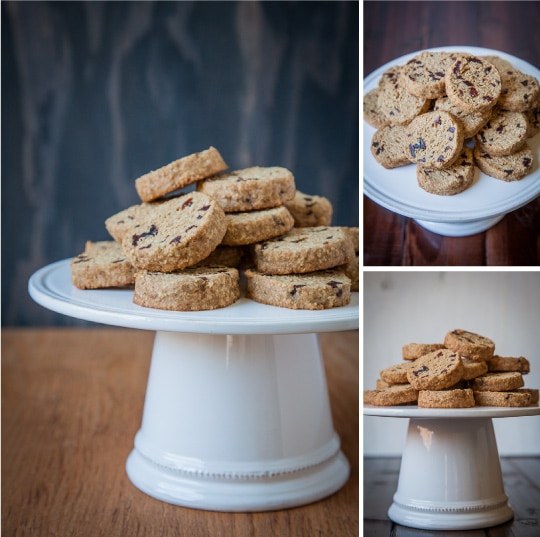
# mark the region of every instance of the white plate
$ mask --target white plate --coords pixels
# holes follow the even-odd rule
[[[364,415],[386,417],[411,418],[498,418],[523,416],[540,415],[540,407],[484,407],[462,408],[436,409],[428,408],[419,408],[415,405],[407,406],[394,406],[384,407],[368,405],[364,405]]]
[[[30,295],[40,305],[59,313],[89,321],[132,328],[192,333],[217,334],[284,334],[325,332],[358,329],[359,323],[358,293],[352,293],[351,302],[347,306],[325,310],[293,310],[260,304],[243,297],[232,305],[218,310],[194,312],[174,312],[141,307],[132,303],[133,290],[126,289],[79,290],[71,284],[70,258],[43,267],[31,276],[28,286]]]
[[[416,166],[412,164],[402,167],[388,170],[377,163],[370,150],[371,139],[376,130],[364,121],[363,129],[364,179],[364,194],[378,204],[398,214],[418,220],[420,224],[434,232],[450,236],[462,236],[480,232],[492,226],[506,214],[530,202],[540,194],[540,134],[527,140],[535,156],[532,172],[522,180],[508,183],[485,175],[477,167],[474,183],[468,190],[454,196],[438,196],[426,192],[418,186],[416,176]],[[511,62],[514,67],[540,80],[540,71],[525,61],[500,51],[475,47],[454,46],[428,49],[434,51],[463,51],[479,56],[496,55]],[[364,94],[377,87],[380,76],[392,65],[402,65],[421,51],[417,51],[398,58],[382,66],[364,79]]]

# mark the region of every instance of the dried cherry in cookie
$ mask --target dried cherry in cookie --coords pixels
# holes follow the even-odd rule
[[[394,168],[410,164],[410,160],[407,156],[405,143],[406,127],[399,125],[389,125],[377,130],[373,135],[370,148],[373,155],[379,164],[388,169]]]
[[[527,138],[528,124],[526,116],[522,113],[503,110],[496,108],[488,122],[477,133],[475,139],[475,144],[484,152],[488,153],[492,156],[503,156],[513,154],[524,145]]]
[[[524,112],[531,109],[535,106],[536,102],[540,95],[540,87],[538,81],[534,76],[523,73],[516,69],[506,76],[502,75],[502,84],[501,95],[497,104],[501,109],[519,112]]]
[[[461,329],[455,329],[447,333],[443,342],[447,348],[459,353],[464,356],[472,360],[488,360],[493,356],[495,345],[491,339],[472,332]]]
[[[451,54],[444,52],[440,52],[424,51],[410,59],[407,63],[401,66],[399,81],[407,90],[411,94],[424,99],[435,99],[445,94],[445,71],[452,61]]]
[[[464,369],[460,355],[456,352],[446,349],[441,349],[428,354],[418,359],[411,363],[411,367],[407,371],[407,376],[410,383],[415,389],[422,390],[438,390],[450,387],[457,383],[462,377]]]
[[[494,178],[509,182],[520,180],[526,176],[532,171],[534,163],[534,156],[529,146],[525,143],[521,149],[510,155],[497,157],[483,151],[479,147],[475,146],[473,153],[475,163],[480,169],[484,173]]]

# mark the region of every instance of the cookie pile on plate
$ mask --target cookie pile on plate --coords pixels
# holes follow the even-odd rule
[[[351,290],[358,291],[358,228],[330,226],[333,210],[329,199],[296,191],[293,173],[282,167],[253,167],[230,172],[218,150],[211,148],[182,158],[136,179],[135,186],[142,203],[127,208],[106,219],[105,226],[114,241],[86,242],[85,250],[71,261],[71,280],[78,289],[97,289],[134,285],[133,302],[140,306],[177,311],[195,311],[221,308],[231,305],[241,296],[240,277],[243,272],[247,278],[247,296],[255,301],[295,309],[324,309],[346,305],[350,302]],[[195,190],[181,190],[194,184]]]
[[[430,193],[438,195],[453,195],[463,192],[473,184],[476,167],[489,176],[508,182],[522,179],[533,170],[534,157],[527,141],[540,131],[540,87],[537,79],[516,69],[507,61],[497,56],[476,56],[465,53],[425,51],[416,55],[404,65],[391,67],[382,74],[377,87],[364,95],[364,119],[377,130],[371,139],[371,152],[378,163],[389,169],[414,163],[417,167],[417,180],[420,187]]]
[[[364,391],[364,403],[380,406],[389,406],[405,404],[417,404],[419,408],[467,408],[477,406],[519,407],[538,405],[539,389],[524,388],[523,375],[530,372],[530,362],[525,357],[503,357],[494,354],[495,344],[490,339],[472,332],[456,329],[447,333],[443,343],[425,344],[411,343],[403,346],[402,354],[404,361],[382,370],[375,389]]]

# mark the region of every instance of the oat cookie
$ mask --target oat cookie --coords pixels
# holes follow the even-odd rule
[[[406,151],[405,141],[406,129],[403,125],[388,125],[378,130],[373,134],[370,148],[373,155],[379,164],[388,169],[394,168],[410,164]]]
[[[527,137],[530,138],[536,135],[540,130],[540,103],[538,98],[537,101],[533,107],[529,110],[525,112],[527,118],[528,126]]]
[[[401,384],[399,385],[394,385],[381,390],[375,390],[375,393],[368,396],[371,401],[371,404],[377,406],[391,406],[417,402],[418,396],[418,390],[417,390],[409,384]]]
[[[514,71],[514,68],[510,62],[498,56],[494,55],[488,55],[480,57],[484,59],[496,67],[502,78],[504,73],[510,71]]]
[[[540,87],[538,81],[534,76],[523,73],[517,70],[515,70],[506,76],[502,75],[502,88],[500,97],[496,105],[502,109],[517,112],[523,112],[531,109],[534,105],[540,94]]]
[[[441,343],[425,343],[421,344],[417,343],[410,343],[402,346],[402,356],[404,360],[415,360],[420,357],[437,350],[444,349],[444,345]]]
[[[360,273],[359,264],[359,255],[357,252],[354,259],[350,262],[344,265],[338,267],[351,281],[351,292],[359,292],[359,271]]]
[[[79,289],[96,289],[114,287],[118,287],[133,284],[135,275],[135,269],[127,259],[120,244],[114,241],[102,241],[95,243],[88,241],[85,247],[85,252],[72,259],[70,264],[72,284]]]
[[[467,331],[460,329],[455,329],[446,334],[444,341],[446,348],[450,349],[472,360],[487,360],[493,356],[495,345],[490,339],[472,332]]]
[[[456,352],[446,349],[441,349],[423,356],[412,362],[410,367],[407,372],[407,377],[412,386],[416,389],[421,390],[438,390],[450,387],[458,382],[462,377],[464,369],[460,355]]]
[[[245,257],[246,251],[242,246],[231,246],[219,245],[208,257],[197,263],[197,266],[220,265],[230,267],[240,267]]]
[[[467,359],[469,358],[462,357],[462,361],[464,369],[462,380],[470,380],[479,376],[481,376],[488,372],[488,365],[485,361],[481,360],[480,361]]]
[[[473,153],[475,163],[485,174],[497,179],[507,182],[516,181],[524,178],[531,172],[535,156],[526,142],[520,150],[510,155],[497,157],[483,151],[478,147],[475,146]]]
[[[295,182],[293,174],[287,169],[282,167],[265,167],[256,166],[222,174],[197,182],[197,190],[215,198],[226,213],[241,212],[264,209],[280,206],[284,203],[293,199],[295,195]]]
[[[475,401],[472,389],[446,389],[444,390],[420,390],[418,396],[418,408],[469,408],[475,406]]]
[[[539,396],[540,392],[539,389],[522,388],[514,391],[521,393],[526,393],[530,395],[529,405],[538,405],[539,401]]]
[[[510,371],[519,372],[523,374],[526,374],[530,372],[530,363],[525,357],[503,357],[495,354],[487,363],[490,372],[501,372]]]
[[[179,159],[160,168],[152,171],[136,179],[135,183],[135,187],[139,196],[143,202],[149,202],[155,200],[184,187],[223,171],[228,167],[218,151],[211,146],[209,149],[195,153]]]
[[[474,183],[475,169],[472,149],[464,146],[458,159],[448,168],[440,170],[418,166],[416,171],[418,185],[424,190],[432,194],[449,196],[458,194],[469,188]]]
[[[527,138],[528,124],[526,117],[523,113],[502,110],[495,108],[491,117],[484,127],[479,130],[475,138],[475,143],[481,151],[489,154],[492,156],[503,156],[513,154],[524,145]]]
[[[170,272],[191,266],[205,259],[220,243],[226,231],[227,224],[225,214],[217,202],[205,194],[198,192],[191,192],[168,200],[158,205],[124,236],[122,246],[127,257],[136,268],[162,272]]]
[[[384,127],[390,123],[382,113],[379,108],[377,103],[378,97],[378,88],[374,88],[363,96],[363,116],[365,121],[373,127],[377,129]]]
[[[514,390],[523,386],[524,382],[521,373],[517,372],[501,372],[499,373],[487,373],[479,377],[476,377],[473,381],[473,391],[505,391]]]
[[[295,196],[292,200],[286,202],[285,206],[294,218],[294,227],[303,227],[326,226],[330,225],[333,213],[333,207],[331,203],[326,197],[315,195],[309,195],[297,190]]]
[[[235,213],[226,213],[227,230],[222,240],[222,245],[235,246],[253,244],[280,236],[294,227],[294,220],[288,209],[284,206],[274,207],[274,208]]]
[[[450,100],[455,106],[468,113],[477,113],[491,108],[496,104],[501,92],[501,77],[497,69],[485,59],[471,55],[461,55],[447,68],[445,75],[445,82],[446,92]]]
[[[257,302],[292,309],[319,310],[343,306],[350,302],[350,290],[351,282],[342,272],[335,270],[321,271],[299,275],[274,275],[260,273],[249,268],[245,273],[247,280],[247,297]]]
[[[359,227],[344,226],[343,228],[346,233],[350,238],[353,244],[354,249],[355,253],[359,253]]]
[[[145,217],[155,209],[160,202],[155,202],[151,203],[144,203],[131,206],[109,217],[105,222],[105,226],[110,235],[117,241],[121,243],[126,233],[132,228],[137,225],[139,221]]]
[[[522,391],[507,391],[503,392],[495,391],[474,391],[475,402],[477,406],[487,406],[510,407],[524,407],[529,405],[530,401],[530,394]]]
[[[353,246],[349,236],[342,227],[334,226],[319,226],[307,228],[294,228],[283,236],[254,245],[254,259],[257,271],[270,274],[284,274],[312,272],[335,267],[346,264],[352,261],[355,255]]]
[[[478,113],[468,113],[453,105],[447,96],[439,98],[434,102],[433,110],[438,111],[445,111],[451,114],[455,117],[460,120],[463,128],[463,135],[465,139],[473,137],[487,122],[490,118],[492,113],[491,109]]]
[[[411,94],[424,99],[435,99],[445,94],[445,71],[452,61],[450,54],[446,52],[440,52],[424,51],[411,58],[405,65],[401,66],[400,72],[399,81],[406,89]]]
[[[391,384],[400,384],[409,383],[407,376],[407,371],[411,368],[411,363],[398,363],[400,364],[393,365],[382,370],[380,374],[381,379]]]
[[[422,166],[438,169],[448,168],[455,162],[461,153],[464,141],[463,128],[459,120],[447,112],[443,111],[431,111],[418,116],[406,127],[405,143],[407,154],[409,160]]]
[[[238,270],[234,268],[221,266],[208,266],[206,267],[192,267],[169,273],[162,273],[147,271],[139,271],[136,276],[133,302],[138,305],[151,308],[175,311],[197,311],[218,309],[231,305],[240,297],[239,278]]]

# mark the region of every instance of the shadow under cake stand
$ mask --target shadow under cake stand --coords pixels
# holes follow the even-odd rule
[[[292,310],[265,305],[243,298],[227,308],[197,312],[173,312],[139,307],[132,302],[133,291],[128,289],[78,290],[71,283],[70,260],[66,259],[44,267],[32,275],[28,284],[30,296],[42,306],[62,314],[98,323],[156,331],[141,426],[135,437],[134,448],[127,460],[126,469],[131,482],[146,494],[165,502],[194,508],[223,511],[263,511],[307,504],[333,494],[348,481],[350,467],[340,448],[340,440],[333,427],[325,373],[317,333],[358,329],[358,293],[354,293],[348,306],[322,311]]]
[[[426,409],[410,406],[377,407],[365,404],[363,415],[400,418],[409,418],[408,432],[402,457],[397,489],[387,515],[391,520],[404,526],[432,530],[468,530],[491,527],[506,522],[514,516],[504,490],[500,463],[492,419],[536,415],[540,415],[540,407],[479,407],[463,409]]]

